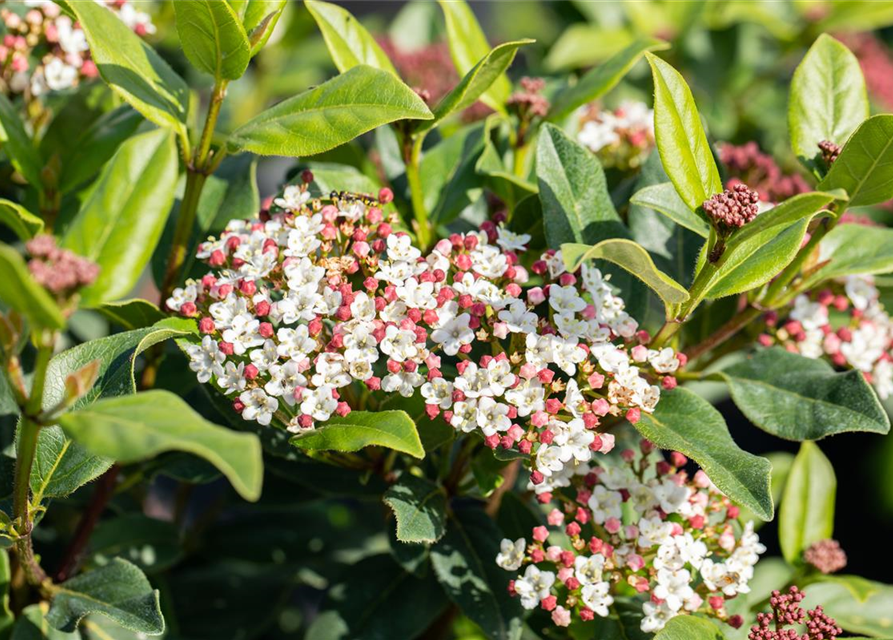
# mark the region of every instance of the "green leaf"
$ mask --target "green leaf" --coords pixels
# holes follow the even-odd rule
[[[68,193],[87,181],[95,179],[101,169],[115,153],[119,146],[132,136],[140,124],[144,121],[142,115],[126,104],[100,115],[96,120],[62,151],[61,161],[62,165],[59,181],[59,192]],[[66,135],[72,135],[69,129]]]
[[[652,209],[662,214],[677,224],[693,232],[706,239],[709,235],[710,225],[686,205],[679,196],[673,184],[669,182],[646,187],[636,192],[630,199],[630,203]]]
[[[833,467],[815,443],[806,440],[802,445],[788,476],[779,511],[779,540],[784,557],[791,565],[800,562],[802,554],[813,543],[832,538],[833,533],[836,490],[837,482]]]
[[[286,5],[287,0],[234,0],[231,4],[241,6],[239,12],[246,32],[252,45],[251,50],[252,57],[258,53],[265,45],[271,36]]]
[[[5,95],[0,95],[0,141],[2,141],[2,148],[15,168],[31,186],[41,190],[43,184],[41,173],[44,166],[39,153],[31,137],[27,132],[23,123],[15,107]]]
[[[239,494],[247,500],[256,501],[260,496],[263,473],[263,466],[260,442],[254,434],[236,432],[206,421],[178,396],[168,391],[153,390],[131,395],[101,400],[82,409],[62,415],[58,421],[65,433],[96,455],[113,459],[123,464],[145,460],[167,451],[182,451],[196,455],[214,464],[230,481]]]
[[[501,44],[490,51],[468,71],[458,84],[438,102],[433,111],[435,119],[424,122],[420,128],[424,132],[435,127],[449,115],[463,110],[475,103],[495,82],[504,77],[506,71],[512,64],[518,49],[522,46],[536,41],[528,39],[524,39]]]
[[[505,536],[514,540],[522,537],[526,538],[531,535],[532,529],[543,524],[542,519],[536,509],[530,505],[530,500],[511,492],[505,492],[502,497],[496,519],[499,528]]]
[[[5,549],[0,551],[0,637],[8,637],[10,628],[14,622],[14,617],[9,607],[11,575],[9,557],[8,553]]]
[[[0,271],[4,275],[0,280],[0,300],[10,308],[19,312],[35,327],[54,329],[62,329],[65,325],[65,320],[59,307],[47,291],[35,281],[21,255],[8,245],[0,244]]]
[[[815,584],[811,584],[805,589],[806,597],[802,604],[803,608],[813,609],[818,605],[822,605],[826,613],[837,621],[838,625],[848,632],[855,634],[863,634],[872,638],[893,638],[893,619],[890,614],[893,609],[893,586],[873,581],[874,592],[863,601],[856,597],[846,585],[830,582],[822,582]]]
[[[184,80],[146,43],[106,7],[92,2],[70,2],[69,6],[86,34],[92,57],[103,79],[130,104],[148,119],[161,126],[173,127],[181,137],[186,137],[186,124],[189,101],[189,90]]]
[[[754,356],[733,365],[718,373],[728,385],[734,402],[750,421],[775,436],[797,441],[815,440],[839,433],[863,431],[884,434],[890,431],[890,420],[877,398],[875,393],[860,371],[837,372],[825,361],[793,354],[779,347],[758,351]]]
[[[696,210],[713,195],[724,189],[691,92],[683,77],[670,65],[647,51],[645,55],[652,69],[655,95],[654,101],[655,137],[662,162],[668,176],[682,199],[691,210]]]
[[[425,455],[414,421],[403,411],[386,411],[370,412],[354,411],[344,417],[336,416],[317,428],[307,433],[293,437],[290,442],[299,449],[314,450],[356,451],[367,446],[381,446],[408,454],[421,460]]]
[[[305,6],[318,25],[336,67],[341,73],[359,65],[367,65],[399,76],[388,57],[373,37],[351,13],[335,4],[313,0],[307,0]]]
[[[127,629],[149,635],[161,635],[165,627],[159,604],[159,592],[153,589],[143,573],[134,564],[115,558],[107,565],[78,576],[52,588],[53,599],[46,621],[57,629],[69,632],[74,631],[81,620],[88,615],[100,614],[113,620]]]
[[[418,638],[444,610],[446,604],[443,593],[431,571],[423,579],[406,572],[387,554],[368,557],[348,566],[342,579],[329,591],[321,613],[307,631],[305,640],[395,640],[399,638]]]
[[[183,555],[177,527],[174,523],[151,518],[139,513],[131,513],[100,522],[90,537],[89,549],[93,562],[102,565],[115,557],[122,557],[132,562],[142,570],[148,573],[163,571],[177,562]]]
[[[492,49],[470,6],[463,0],[437,0],[445,16],[448,42],[452,59],[459,75],[464,76],[470,72],[478,62],[486,57]],[[480,97],[481,101],[496,111],[504,112],[506,102],[511,92],[511,85],[505,74],[500,74]]]
[[[450,599],[458,605],[461,611],[482,629],[488,638],[499,640],[520,639],[523,625],[520,603],[507,592],[510,574],[497,566],[494,559],[499,552],[499,544],[502,534],[488,515],[480,508],[457,509],[449,521],[446,534],[443,539],[431,548],[431,562],[438,579]]]
[[[164,319],[164,315],[155,304],[143,299],[133,299],[106,303],[96,308],[97,311],[111,321],[127,330],[133,330],[148,327]]]
[[[11,201],[4,199],[0,199],[0,223],[8,227],[23,241],[29,240],[43,231],[44,223],[42,219],[34,215],[24,207]]]
[[[837,189],[844,189],[850,196],[849,205],[854,207],[877,204],[893,198],[893,115],[885,114],[871,117],[860,125],[849,139],[818,188],[826,190]]]
[[[431,119],[432,115],[419,96],[391,73],[360,65],[310,90],[288,99],[265,111],[234,131],[227,142],[230,151],[248,151],[261,155],[305,156],[317,154],[334,148],[364,133],[384,124],[403,119]]]
[[[724,636],[721,630],[708,620],[687,615],[673,617],[655,636],[655,640],[724,640]]]
[[[550,71],[562,71],[579,68],[596,67],[605,63],[635,40],[635,35],[621,24],[614,24],[609,27],[593,24],[576,23],[569,25],[551,47],[544,62],[545,68]],[[600,3],[586,2],[577,6],[592,6]]]
[[[573,274],[582,264],[591,259],[603,259],[618,265],[638,278],[658,294],[667,306],[684,303],[689,297],[687,290],[678,283],[658,269],[645,249],[633,241],[624,239],[609,239],[592,246],[580,244],[562,244],[561,249],[567,270]]]
[[[826,140],[842,145],[858,125],[871,114],[865,83],[858,60],[843,44],[826,34],[822,34],[811,47],[795,72],[791,84],[788,114],[788,125],[793,149],[803,163],[813,170],[824,169],[820,156],[819,143]]]
[[[626,232],[610,198],[603,169],[594,155],[570,139],[562,130],[551,124],[544,124],[539,133],[536,160],[540,199],[542,203],[545,229],[548,245],[555,248],[564,243],[579,242],[592,244],[608,238],[625,236]]]
[[[601,97],[615,87],[636,64],[645,52],[669,49],[669,43],[653,38],[644,37],[634,41],[603,63],[595,66],[578,80],[576,84],[570,86],[558,92],[553,101],[548,117],[550,121],[560,120],[578,108]]]
[[[480,198],[484,184],[475,168],[485,147],[486,134],[484,124],[479,124],[464,128],[445,139],[432,148],[426,151],[421,161],[420,174],[426,207],[430,213],[430,219],[437,224],[449,224],[469,205]]]
[[[120,298],[132,290],[149,260],[162,232],[173,201],[178,173],[176,142],[169,131],[161,129],[134,137],[122,145],[100,175],[94,187],[67,231],[62,246],[99,264],[102,269],[96,281],[82,291],[82,305],[93,306]]]
[[[640,433],[662,449],[679,451],[698,463],[718,488],[733,501],[752,510],[760,518],[767,521],[773,517],[773,505],[770,488],[770,476],[771,466],[768,460],[748,453],[740,449],[731,438],[722,415],[705,400],[684,388],[662,393],[661,400],[653,414],[643,413],[640,420],[634,425]]]
[[[444,488],[426,479],[404,472],[396,483],[385,492],[383,500],[395,513],[397,539],[404,543],[415,543],[436,542],[444,535],[446,520],[446,492]]]
[[[867,232],[865,226],[844,224],[835,227],[822,240],[819,246],[819,268],[803,282],[804,288],[811,288],[818,283],[830,279],[839,278],[847,275],[888,273],[893,271],[893,229],[874,227]]]
[[[346,165],[320,162],[307,163],[306,167],[313,173],[314,179],[310,186],[312,194],[327,198],[333,191],[349,191],[354,193],[371,194],[377,193],[381,185],[355,167]]]
[[[77,631],[70,633],[57,630],[50,626],[46,619],[46,615],[50,607],[46,602],[27,606],[16,621],[10,640],[81,640],[81,636]]]
[[[242,76],[247,68],[251,55],[251,49],[245,29],[241,21],[227,2],[223,0],[192,0],[188,2],[174,2],[178,35],[183,51],[187,58],[196,68],[212,75],[217,79],[235,80]]]

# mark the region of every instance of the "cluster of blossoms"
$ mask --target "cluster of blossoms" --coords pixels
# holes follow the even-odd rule
[[[521,79],[521,90],[516,92],[511,95],[507,102],[507,106],[515,110],[520,114],[522,118],[531,119],[538,117],[542,118],[547,115],[550,107],[550,101],[541,93],[545,87],[545,81],[540,78],[525,77]]]
[[[759,204],[760,200],[758,193],[742,183],[737,183],[720,193],[714,195],[703,204],[704,212],[722,233],[727,233],[740,228],[754,219],[760,212]]]
[[[28,268],[35,281],[49,291],[60,301],[67,300],[80,288],[90,285],[99,275],[100,267],[89,260],[57,246],[55,238],[51,235],[42,234],[26,242],[26,248],[30,256]]]
[[[645,161],[655,145],[653,111],[643,102],[623,101],[615,110],[604,110],[596,105],[584,106],[579,112],[579,121],[580,127],[577,137],[578,142],[597,155],[605,167],[623,170],[636,169]]]
[[[810,191],[809,185],[803,177],[798,174],[785,174],[770,155],[761,152],[756,142],[750,142],[739,146],[724,143],[720,148],[720,160],[726,168],[730,177],[727,185],[732,186],[742,183],[752,186],[759,194],[763,204],[778,203],[798,194]]]
[[[815,610],[804,612],[800,605],[806,594],[794,585],[785,595],[776,590],[772,594],[769,601],[773,613],[760,613],[757,617],[757,624],[751,627],[748,640],[834,640],[843,632],[834,619],[825,614],[821,606],[817,606]],[[795,625],[805,625],[805,633],[801,634],[794,628],[786,628]]]
[[[508,571],[525,570],[510,583],[510,593],[519,597],[524,608],[549,610],[556,625],[568,626],[575,617],[585,621],[608,616],[615,595],[641,594],[643,615],[641,630],[649,634],[660,630],[674,616],[700,612],[740,628],[743,618],[727,614],[726,601],[750,590],[748,584],[758,558],[765,550],[751,524],[738,522],[739,509],[717,490],[702,470],[692,477],[682,468],[688,463],[684,455],[675,453],[654,463],[653,445],[645,440],[640,445],[641,455],[630,449],[623,451],[616,466],[586,466],[574,480],[575,497],[548,515],[548,524],[559,532],[540,525],[532,530],[532,539],[503,540],[496,563]],[[570,540],[569,546],[548,542],[553,535],[559,540]]]
[[[817,541],[805,550],[804,555],[804,561],[822,573],[827,574],[835,573],[845,568],[847,564],[847,556],[838,541],[831,539]]]
[[[613,448],[613,436],[596,432],[606,415],[637,421],[643,412],[653,412],[663,388],[676,386],[675,372],[685,359],[671,349],[653,350],[641,344],[648,340],[597,269],[584,268],[579,276],[567,272],[560,252],[550,251],[530,266],[545,285],[521,290],[529,275],[518,259],[529,238],[487,221],[480,231],[443,239],[424,257],[406,233],[395,231],[397,215],[386,218],[381,207],[393,198],[386,188],[375,198],[346,194],[311,200],[306,184],[289,186],[260,220],[231,222],[222,236],[200,244],[198,253],[215,271],[174,291],[166,306],[184,316],[196,318],[203,340],[189,348],[190,365],[202,383],[212,382],[231,398],[243,418],[268,425],[275,418],[296,433],[352,410],[345,398],[367,390],[424,397],[429,418],[441,417],[461,433],[479,433],[489,447],[511,449],[532,458],[531,482],[543,503],[549,501],[553,489],[567,485],[596,452]]]
[[[826,358],[835,366],[860,370],[884,400],[893,394],[893,321],[879,300],[879,293],[870,275],[849,276],[818,291],[801,294],[794,299],[792,306],[781,314],[773,311],[765,315],[766,331],[758,337],[763,346],[781,345],[792,352],[811,358]]]
[[[21,10],[7,7],[0,8],[0,14],[5,30],[0,48],[0,71],[7,93],[38,97],[49,91],[58,91],[74,87],[82,80],[96,77],[99,71],[91,58],[85,33],[69,16],[62,13],[59,6],[50,0],[25,0]],[[123,0],[95,0],[100,4],[109,8],[138,35],[154,34],[155,28],[149,15],[135,8],[134,3]]]

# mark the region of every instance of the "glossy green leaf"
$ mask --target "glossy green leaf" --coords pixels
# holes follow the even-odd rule
[[[657,51],[669,48],[669,44],[658,39],[645,37],[635,40],[603,63],[595,66],[580,78],[576,83],[558,92],[553,101],[548,117],[550,121],[560,120],[578,108],[603,96],[619,83],[622,79],[636,64],[646,51]]]
[[[93,306],[123,297],[131,291],[145,268],[162,233],[174,196],[178,173],[176,142],[170,132],[161,129],[134,137],[122,145],[100,175],[95,186],[68,229],[62,243],[64,247],[99,264],[101,271],[96,281],[82,291],[82,305]]]
[[[10,598],[11,574],[9,556],[7,551],[4,549],[0,551],[0,637],[7,638],[14,621],[14,616],[10,609]]]
[[[434,119],[423,123],[421,127],[423,131],[433,128],[449,115],[463,110],[475,103],[495,82],[504,77],[505,72],[511,65],[519,48],[536,41],[528,39],[524,39],[501,44],[490,51],[470,70],[466,73],[457,86],[444,96],[433,109]]]
[[[490,51],[491,47],[471,8],[465,0],[438,0],[445,17],[448,41],[452,60],[460,76],[464,76],[470,72],[480,60],[484,59]],[[505,74],[500,74],[480,97],[481,101],[496,111],[504,112],[506,102],[511,92],[511,85]]]
[[[585,262],[592,259],[603,259],[618,265],[638,278],[652,289],[668,306],[685,302],[689,298],[687,290],[678,283],[658,269],[645,249],[633,241],[624,239],[608,239],[592,246],[579,244],[565,244],[561,246],[562,254],[568,271],[573,273]]]
[[[256,55],[265,45],[273,33],[287,3],[287,0],[234,0],[231,4],[240,6],[239,13],[251,44],[251,56]]]
[[[444,534],[446,522],[446,492],[444,488],[426,479],[404,472],[395,484],[386,491],[383,497],[384,502],[393,510],[396,520],[396,538],[403,543],[429,543],[438,541]]]
[[[121,397],[104,399],[60,417],[59,423],[66,434],[96,455],[112,459],[123,464],[144,460],[167,451],[182,451],[202,457],[216,466],[229,480],[243,498],[254,502],[260,495],[263,472],[263,466],[260,442],[254,434],[236,432],[209,422],[203,418],[178,396],[168,391],[155,390]]]
[[[391,73],[360,65],[312,89],[284,101],[265,111],[237,129],[231,135],[227,144],[231,152],[242,150],[262,155],[304,156],[317,154],[334,148],[364,133],[384,124],[403,119],[431,119],[432,115],[419,96]]]
[[[0,199],[0,224],[7,226],[23,241],[29,240],[43,231],[44,223],[42,219],[34,215],[24,207],[14,202],[4,199]]]
[[[860,123],[869,116],[870,109],[865,82],[858,60],[843,44],[826,34],[822,34],[811,47],[795,72],[791,84],[788,117],[788,123],[793,150],[804,164],[814,170],[819,169],[823,163],[818,144],[826,139],[841,146]]]
[[[251,55],[251,49],[245,29],[240,19],[225,0],[191,0],[187,2],[174,2],[177,28],[181,45],[188,60],[197,68],[219,79],[234,80],[240,78],[247,68]]]
[[[834,228],[823,239],[819,246],[819,268],[806,279],[804,286],[810,288],[822,281],[848,275],[867,274],[880,274],[893,272],[893,229],[874,227],[868,233],[863,225],[844,224]]]
[[[805,589],[806,597],[803,603],[804,608],[814,609],[818,605],[822,605],[826,613],[834,618],[845,631],[855,634],[863,634],[872,638],[893,638],[893,586],[874,582],[874,592],[863,601],[854,595],[846,585],[833,582],[823,582],[816,584],[811,584]]]
[[[335,4],[316,0],[307,0],[305,6],[318,25],[336,67],[341,73],[359,65],[366,65],[398,75],[390,60],[375,39],[349,11]]]
[[[667,174],[682,199],[691,210],[696,210],[711,196],[724,189],[691,92],[683,77],[670,65],[647,51],[645,55],[651,65],[654,84],[655,137],[662,162]]]
[[[92,56],[103,79],[129,103],[149,120],[159,125],[172,127],[182,136],[186,135],[186,123],[189,101],[189,90],[184,80],[145,42],[107,8],[95,2],[70,2],[69,6],[86,34]]]
[[[776,436],[791,440],[815,440],[839,433],[864,431],[885,434],[890,431],[890,420],[873,390],[860,371],[837,372],[825,361],[793,354],[779,347],[759,351],[752,357],[732,365],[718,373],[729,386],[732,397],[739,408],[751,422]]]
[[[710,225],[693,211],[683,202],[672,183],[663,183],[639,189],[630,199],[630,203],[652,209],[662,214],[677,224],[689,230],[706,239],[709,235]]]
[[[13,165],[29,184],[38,189],[42,188],[43,182],[41,172],[44,166],[39,153],[31,137],[27,132],[16,108],[5,95],[0,95],[0,140],[2,149]]]
[[[49,610],[49,605],[44,602],[27,606],[17,619],[11,635],[10,640],[81,640],[82,636],[76,631],[69,633],[55,629],[46,621],[46,615]]]
[[[604,64],[636,40],[636,35],[619,23],[608,27],[596,24],[575,23],[570,25],[559,37],[551,47],[544,62],[546,69],[552,71],[561,71],[580,68],[597,67]],[[585,5],[594,5],[599,3],[586,2]]]
[[[316,450],[356,451],[368,446],[381,446],[408,454],[420,459],[424,458],[425,454],[414,421],[403,411],[386,411],[370,412],[354,411],[344,417],[335,416],[312,431],[305,434],[296,436],[289,441],[299,449]]]
[[[719,627],[706,619],[687,615],[683,615],[675,617],[668,621],[664,628],[655,635],[655,640],[724,640],[724,636]]]
[[[143,573],[133,564],[116,558],[106,565],[75,577],[61,584],[52,586],[53,600],[45,620],[56,629],[69,632],[74,631],[81,620],[88,615],[97,614],[110,618],[127,629],[149,635],[161,635],[165,627],[159,604],[159,592],[153,589]]]
[[[784,557],[791,564],[799,562],[802,554],[811,544],[831,538],[833,533],[837,481],[832,465],[815,443],[806,440],[802,445],[788,476],[779,511],[779,540]]]
[[[767,521],[773,517],[773,505],[770,488],[770,464],[768,460],[748,453],[739,448],[732,438],[721,414],[705,400],[684,388],[662,393],[661,400],[653,414],[643,413],[640,420],[634,425],[640,433],[662,449],[679,451],[698,463],[718,488],[733,501],[752,510],[760,518]]]
[[[485,147],[486,133],[484,124],[464,128],[445,139],[425,152],[421,162],[420,173],[426,208],[430,211],[430,219],[437,224],[447,224],[456,218],[469,205],[480,198],[484,185],[476,167]]]
[[[148,327],[164,319],[166,317],[155,304],[143,299],[134,299],[105,303],[95,309],[108,319],[126,330],[133,330]]]
[[[457,604],[460,610],[483,630],[487,637],[496,640],[515,640],[520,639],[523,625],[520,602],[508,594],[508,581],[513,576],[496,565],[494,559],[499,552],[499,542],[502,535],[491,518],[480,508],[457,508],[448,523],[446,535],[431,548],[431,563],[437,578],[451,600]]]
[[[331,163],[313,162],[306,164],[307,168],[313,173],[314,179],[310,186],[311,193],[320,197],[327,197],[334,191],[347,191],[364,194],[376,194],[382,185],[352,166]]]
[[[102,565],[115,557],[121,557],[133,563],[143,571],[149,573],[162,571],[173,565],[183,556],[178,529],[174,523],[148,517],[140,513],[130,513],[100,522],[90,537],[89,552],[93,562]]]
[[[849,193],[849,206],[865,206],[885,202],[893,197],[893,115],[885,114],[871,117],[860,125],[849,139],[818,188],[827,190],[842,189]]]
[[[626,233],[609,195],[603,169],[594,155],[573,141],[555,125],[547,124],[541,128],[538,139],[536,160],[540,199],[542,203],[545,230],[548,246],[555,248],[564,243],[579,242],[593,244],[605,239],[615,237],[624,237]]]
[[[59,307],[47,291],[34,280],[29,271],[26,263],[20,254],[8,245],[0,244],[0,272],[3,276],[0,280],[0,300],[10,308],[20,312],[33,326],[59,330],[65,326],[65,320]]]

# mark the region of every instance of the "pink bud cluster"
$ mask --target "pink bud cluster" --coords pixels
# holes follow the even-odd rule
[[[785,595],[776,590],[772,594],[769,601],[772,613],[758,613],[756,625],[752,626],[748,636],[748,640],[834,640],[843,632],[834,619],[825,614],[821,605],[805,613],[800,605],[806,594],[797,587],[793,585]],[[794,628],[785,628],[805,624],[806,632],[801,634]]]
[[[874,387],[880,397],[885,399],[893,395],[893,321],[880,300],[872,276],[851,276],[828,284],[822,289],[797,296],[789,307],[780,312],[770,312],[765,315],[766,331],[759,336],[759,343],[764,346],[780,345],[792,352],[811,358],[824,358],[836,367],[859,370]]]
[[[837,572],[845,568],[847,564],[847,556],[838,541],[831,539],[819,541],[808,547],[804,553],[804,560],[810,565],[814,567],[822,573],[829,574]]]
[[[547,115],[550,107],[550,103],[546,97],[541,94],[545,86],[545,81],[540,78],[523,77],[521,81],[521,90],[514,93],[510,96],[507,102],[508,107],[517,111],[522,118],[529,120],[537,117],[542,118]]]
[[[839,156],[841,151],[841,147],[833,142],[828,140],[824,140],[818,143],[818,146],[822,156],[823,160],[827,167],[830,167]]]
[[[720,148],[720,158],[730,175],[729,186],[743,183],[752,186],[759,194],[761,199],[766,202],[776,203],[781,202],[795,195],[809,191],[811,187],[800,174],[785,174],[770,155],[761,152],[756,142],[752,141],[742,145],[723,144]]]
[[[624,171],[636,169],[645,161],[655,146],[653,112],[644,102],[623,101],[615,110],[602,109],[598,104],[587,105],[579,111],[579,131],[577,135],[578,142],[597,155],[604,166]]]
[[[496,564],[509,571],[525,570],[510,583],[510,591],[526,609],[540,608],[551,612],[554,624],[567,627],[573,619],[585,621],[608,616],[616,595],[638,594],[644,615],[640,629],[647,633],[658,632],[673,616],[700,613],[739,627],[744,623],[741,617],[728,614],[726,602],[747,591],[759,555],[766,551],[750,524],[739,523],[739,509],[715,488],[702,470],[691,476],[685,471],[686,456],[674,451],[665,461],[648,441],[641,441],[638,451],[624,450],[616,461],[612,455],[599,465],[587,465],[574,480],[566,501],[548,515],[548,525],[533,528],[530,539],[503,540]]]
[[[5,26],[5,34],[0,45],[0,74],[7,94],[23,94],[29,99],[38,97],[49,91],[59,91],[73,87],[83,80],[94,78],[99,74],[90,54],[85,33],[69,16],[62,13],[60,7],[50,0],[32,0],[18,7],[0,9],[0,16]],[[133,2],[125,0],[108,0],[103,3],[136,33],[141,36],[155,32],[155,28],[148,14],[138,10]]]
[[[78,289],[92,284],[99,275],[100,267],[91,261],[66,250],[59,248],[54,237],[46,234],[36,236],[25,244],[30,257],[28,264],[29,271],[37,282],[61,301],[71,297]]]
[[[739,228],[752,221],[759,213],[759,194],[744,184],[738,183],[720,193],[714,195],[703,204],[703,209],[706,214],[722,232],[729,232]]]
[[[393,197],[388,189],[375,198],[344,194],[313,200],[306,185],[288,186],[263,220],[232,221],[223,235],[200,244],[198,254],[214,271],[173,292],[167,308],[197,320],[203,341],[188,348],[190,364],[201,382],[216,383],[245,419],[284,425],[298,433],[357,407],[355,399],[369,392],[423,396],[429,419],[443,419],[461,433],[479,433],[487,446],[515,451],[532,460],[531,484],[542,502],[549,502],[552,490],[569,485],[573,476],[596,452],[608,453],[614,445],[613,435],[598,432],[604,420],[624,418],[634,422],[654,410],[663,388],[673,388],[684,357],[671,349],[653,350],[599,270],[585,267],[577,274],[567,272],[560,252],[550,251],[530,266],[544,284],[522,290],[529,277],[519,258],[530,238],[487,221],[480,231],[441,239],[426,257],[398,227],[398,215],[385,216],[381,207]]]

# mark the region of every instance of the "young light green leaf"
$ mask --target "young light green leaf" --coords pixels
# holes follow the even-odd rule
[[[503,78],[505,72],[511,65],[517,51],[522,46],[536,41],[525,39],[502,44],[494,48],[475,65],[450,92],[443,97],[433,110],[434,119],[422,123],[421,130],[426,131],[435,127],[444,119],[451,114],[465,109],[475,103],[499,78]]]
[[[125,464],[144,460],[168,451],[182,451],[202,457],[216,466],[229,480],[243,498],[254,502],[260,497],[263,469],[261,445],[255,434],[233,431],[206,421],[178,396],[168,391],[154,390],[131,395],[101,400],[88,406],[60,417],[59,424],[67,435],[95,454]]]
[[[831,538],[833,533],[837,481],[832,465],[815,443],[806,440],[802,445],[788,476],[779,511],[779,539],[783,555],[790,564],[800,562],[802,553],[813,543]]]
[[[870,233],[865,233],[865,228],[860,225],[839,225],[830,231],[821,242],[819,248],[819,268],[806,279],[803,287],[810,288],[819,282],[848,275],[867,274],[881,274],[893,271],[893,229],[879,227],[871,229]]]
[[[173,127],[180,136],[185,136],[189,99],[189,90],[184,80],[146,43],[106,7],[94,2],[72,2],[68,5],[86,34],[92,57],[103,79],[129,103],[149,120],[161,126]]]
[[[738,407],[751,422],[775,436],[795,441],[814,440],[839,433],[863,431],[884,434],[890,431],[890,420],[873,390],[860,371],[837,372],[825,361],[804,357],[776,347],[757,352],[754,356],[726,368],[717,374],[728,384],[733,399]]]
[[[842,43],[826,34],[822,34],[811,47],[795,72],[791,84],[788,117],[788,123],[793,150],[807,167],[819,173],[816,158],[821,155],[818,144],[826,140],[842,145],[858,125],[869,116],[870,111],[865,82],[858,60]]]
[[[668,176],[682,199],[691,210],[696,210],[711,196],[723,190],[722,183],[691,92],[683,77],[672,66],[650,53],[644,53],[651,66],[654,84],[655,137],[662,162]]]
[[[709,224],[688,207],[681,199],[672,183],[668,182],[642,188],[631,197],[630,203],[652,209],[664,215],[677,224],[693,232],[706,239],[709,234]]]
[[[383,500],[393,511],[396,519],[396,538],[403,543],[434,543],[444,535],[446,523],[446,492],[444,488],[426,479],[404,472],[395,484],[384,493]]]
[[[54,628],[67,632],[74,632],[80,621],[88,615],[97,614],[110,618],[128,630],[151,635],[163,634],[165,626],[160,607],[158,590],[154,590],[144,574],[135,565],[116,557],[109,564],[80,575],[52,588],[53,598],[46,620]]]
[[[390,60],[373,37],[349,11],[335,4],[316,0],[306,0],[305,6],[318,25],[330,54],[338,70],[344,72],[358,65],[366,65],[398,75]]]
[[[81,636],[77,631],[70,633],[57,630],[50,626],[46,619],[46,615],[49,610],[49,604],[45,602],[27,606],[16,620],[10,640],[81,640]]]
[[[718,488],[733,501],[752,510],[760,518],[767,521],[773,517],[773,505],[770,486],[771,464],[765,459],[748,453],[739,448],[730,435],[722,415],[705,400],[683,387],[662,394],[661,400],[653,414],[642,413],[641,418],[634,426],[643,435],[660,448],[679,451],[697,462]]]
[[[419,96],[391,73],[360,65],[310,90],[284,101],[262,113],[234,131],[227,142],[230,151],[248,151],[261,155],[304,156],[318,154],[336,147],[376,127],[401,119],[432,119],[432,115]]]
[[[603,63],[595,66],[578,80],[576,84],[570,86],[557,93],[550,109],[548,119],[554,121],[562,119],[578,108],[599,98],[610,91],[636,64],[646,51],[657,51],[669,48],[669,44],[658,39],[645,37],[634,41]]]
[[[449,47],[453,62],[459,74],[464,76],[470,72],[478,62],[487,56],[491,47],[472,10],[465,0],[438,0],[445,17]],[[480,97],[481,101],[500,113],[505,111],[505,104],[511,92],[511,85],[505,74],[499,74]]]
[[[5,549],[0,551],[0,635],[7,638],[9,634],[9,628],[13,625],[15,618],[11,611],[9,606],[11,577],[10,564],[8,552]]]
[[[431,562],[438,580],[449,598],[459,606],[460,610],[483,630],[487,637],[496,640],[520,640],[523,625],[522,612],[519,602],[508,594],[509,575],[498,567],[493,560],[499,552],[499,544],[502,534],[490,517],[480,508],[457,508],[447,524],[446,535],[431,548]]]
[[[893,114],[884,114],[871,117],[860,125],[849,139],[823,180],[819,183],[818,188],[823,190],[842,189],[849,193],[849,206],[866,206],[881,203],[893,198]]]
[[[43,182],[41,174],[44,165],[39,153],[31,137],[26,130],[16,108],[5,95],[0,95],[0,141],[2,141],[2,148],[15,168],[31,186],[41,190]]]
[[[271,36],[286,5],[287,0],[248,0],[242,2],[241,18],[251,45],[251,56],[256,55],[265,45]]]
[[[65,320],[59,307],[47,291],[33,279],[22,256],[10,246],[0,243],[0,272],[3,276],[0,280],[0,300],[10,308],[19,312],[35,327],[54,329],[62,329],[65,325]]]
[[[162,232],[173,201],[178,173],[176,142],[169,131],[160,129],[133,137],[121,146],[100,176],[69,228],[62,242],[63,246],[98,263],[101,269],[98,279],[82,292],[81,305],[93,306],[122,297],[132,290],[149,260]]]
[[[191,0],[187,2],[174,2],[177,28],[181,45],[188,60],[197,68],[219,79],[234,80],[242,76],[247,68],[251,55],[251,49],[246,32],[241,20],[225,0]]]
[[[719,627],[708,620],[688,615],[674,617],[655,635],[654,640],[724,640],[725,637]]]
[[[669,276],[658,270],[647,251],[636,243],[630,240],[616,238],[605,240],[592,246],[580,244],[565,244],[560,247],[568,272],[575,272],[586,261],[592,259],[603,259],[618,265],[638,278],[658,294],[667,306],[679,304],[689,299],[687,290]]]
[[[403,411],[385,411],[371,412],[353,411],[345,417],[336,416],[311,432],[293,437],[290,442],[299,449],[315,450],[356,451],[368,446],[381,446],[408,454],[420,459],[424,458],[425,453],[418,434],[417,427],[408,414]]]
[[[0,223],[10,228],[21,240],[26,241],[41,233],[44,227],[44,223],[42,219],[34,215],[24,207],[14,202],[4,199],[0,199]]]

